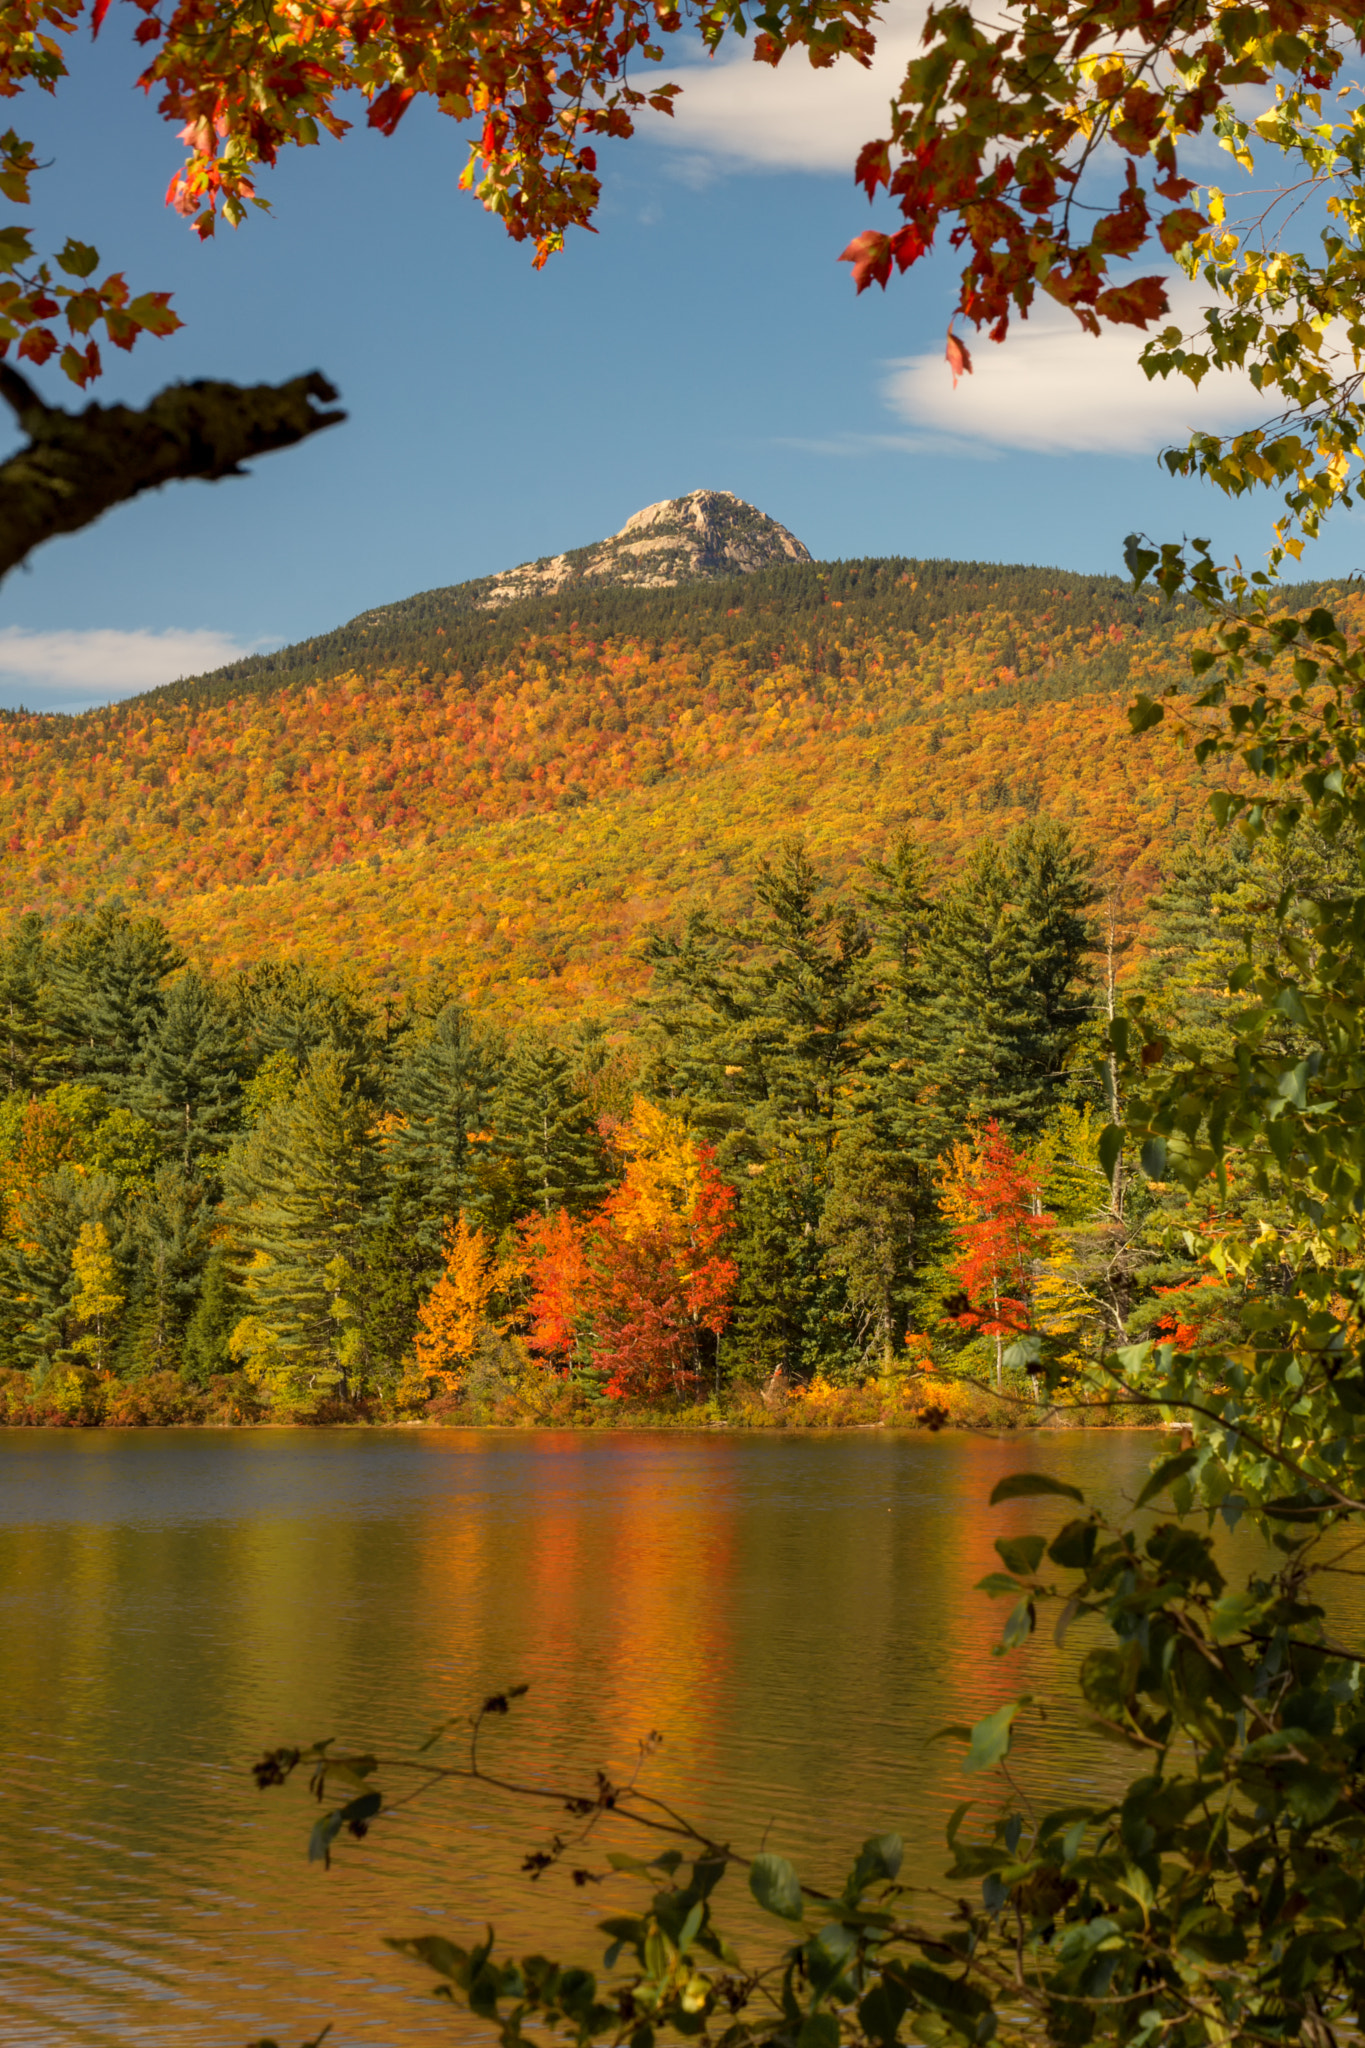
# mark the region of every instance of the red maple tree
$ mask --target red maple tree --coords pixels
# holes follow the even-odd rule
[[[960,1289],[950,1316],[959,1326],[996,1338],[997,1384],[1003,1380],[1003,1340],[1028,1333],[1032,1325],[1033,1266],[1054,1220],[1043,1213],[1038,1181],[994,1118],[980,1131],[974,1145],[956,1146],[943,1174],[944,1206],[959,1249],[949,1268]]]

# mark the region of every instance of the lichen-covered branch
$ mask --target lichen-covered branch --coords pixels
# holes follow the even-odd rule
[[[0,396],[10,405],[29,440],[0,467],[0,578],[19,564],[42,542],[89,525],[110,508],[179,478],[213,480],[243,473],[241,465],[250,458],[297,443],[346,417],[342,410],[323,410],[338,394],[318,372],[309,373],[278,386],[199,381],[167,387],[141,409],[93,404],[76,414],[47,405],[11,365],[0,360]]]

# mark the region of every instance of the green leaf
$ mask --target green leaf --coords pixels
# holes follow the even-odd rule
[[[805,2019],[797,2037],[798,2048],[839,2048],[840,2035],[838,2021],[832,2014],[825,2012],[810,2013]]]
[[[972,1727],[969,1752],[963,1769],[973,1773],[992,1768],[1003,1760],[1010,1750],[1012,1724],[1020,1710],[1028,1701],[1026,1697],[1006,1704]]]
[[[23,263],[32,259],[33,251],[28,231],[16,225],[0,226],[0,270],[13,270]]]
[[[1035,1623],[1035,1607],[1032,1597],[1026,1597],[1018,1602],[1007,1621],[995,1654],[1002,1654],[1015,1647],[1032,1633]]]
[[[443,1976],[457,1983],[465,1982],[468,1972],[469,1952],[441,1936],[425,1935],[405,1939],[385,1938],[385,1944],[400,1953],[419,1959]]]
[[[92,274],[99,262],[98,250],[69,237],[63,248],[56,256],[56,261],[60,268],[69,275],[84,279]]]
[[[1123,1148],[1124,1134],[1120,1126],[1109,1123],[1101,1133],[1098,1144],[1098,1155],[1102,1170],[1112,1185]]]
[[[1170,1485],[1190,1471],[1197,1461],[1199,1453],[1196,1449],[1187,1449],[1163,1461],[1154,1471],[1141,1490],[1135,1503],[1135,1509],[1141,1509]]]
[[[873,1984],[859,2004],[858,2014],[863,2030],[870,2040],[884,2044],[886,2048],[893,2048],[908,2002],[905,1990],[893,1980],[884,1976]]]
[[[379,1812],[383,1804],[383,1795],[380,1791],[372,1789],[352,1800],[340,1810],[339,1818],[343,1824],[363,1823]]]
[[[755,1857],[750,1870],[749,1883],[751,1894],[763,1909],[777,1917],[797,1923],[803,1918],[804,1905],[799,1880],[794,1865],[786,1858],[765,1852]]]
[[[310,1863],[321,1861],[325,1867],[330,1867],[330,1847],[343,1825],[340,1811],[331,1811],[316,1822],[310,1834],[308,1849],[308,1859]]]
[[[990,1497],[990,1505],[995,1505],[1012,1498],[1048,1495],[1066,1497],[1083,1504],[1084,1496],[1080,1490],[1068,1484],[1036,1472],[1020,1472],[1008,1476],[997,1482]]]
[[[897,1972],[919,2001],[958,2024],[969,2022],[965,2030],[971,2039],[984,2042],[994,2030],[994,2013],[989,1999],[971,1985],[946,1975],[927,1964],[904,1964]]]
[[[1167,1176],[1167,1148],[1165,1138],[1159,1134],[1148,1138],[1142,1145],[1140,1155],[1142,1170],[1149,1180],[1163,1182]]]
[[[1033,1534],[1019,1537],[996,1539],[994,1546],[1009,1572],[1024,1577],[1032,1576],[1036,1571],[1046,1548],[1047,1538]]]
[[[1290,1766],[1284,1773],[1286,1803],[1295,1820],[1307,1827],[1315,1827],[1325,1820],[1336,1806],[1342,1788],[1338,1780],[1326,1772],[1305,1766]]]
[[[893,1881],[899,1872],[903,1855],[903,1843],[900,1834],[890,1833],[868,1839],[863,1843],[845,1889],[844,1897],[851,1902],[856,1901],[867,1886],[874,1883]]]
[[[1002,1365],[1008,1369],[1029,1372],[1036,1370],[1041,1360],[1041,1340],[1035,1335],[1029,1334],[1017,1338],[1006,1347],[1002,1354]]]
[[[1127,716],[1133,733],[1138,736],[1152,729],[1164,720],[1164,706],[1140,693],[1128,710]]]
[[[1093,1557],[1098,1535],[1098,1524],[1092,1519],[1077,1519],[1066,1523],[1048,1547],[1048,1555],[1056,1564],[1069,1569],[1086,1569]]]

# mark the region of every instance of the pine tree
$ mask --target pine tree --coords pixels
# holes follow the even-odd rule
[[[657,982],[645,1004],[653,1041],[646,1081],[676,1103],[698,1134],[715,1143],[721,1170],[730,1173],[763,1159],[772,1143],[814,1145],[828,1151],[868,1053],[867,1028],[877,1008],[870,929],[854,904],[832,895],[798,840],[785,843],[775,863],[761,863],[754,884],[756,913],[726,928],[693,918],[680,941],[656,936],[649,945]]]
[[[491,1218],[495,1230],[533,1209],[547,1216],[559,1208],[581,1210],[606,1192],[607,1174],[603,1143],[590,1108],[576,1084],[571,1060],[558,1046],[527,1036],[517,1041],[499,1078],[494,1098],[495,1154],[500,1176],[500,1205]]]
[[[197,1296],[186,1326],[182,1352],[182,1372],[191,1383],[204,1386],[214,1377],[231,1372],[234,1363],[229,1348],[231,1335],[245,1314],[246,1304],[226,1248],[215,1245],[205,1263]]]
[[[177,1161],[160,1166],[150,1184],[144,1184],[127,1204],[122,1252],[127,1278],[127,1308],[117,1355],[117,1368],[124,1378],[152,1371],[181,1371],[186,1363],[187,1332],[198,1309],[205,1272],[212,1251],[215,1211],[210,1189],[189,1177]]]
[[[287,1053],[301,1072],[312,1053],[329,1047],[341,1060],[346,1079],[372,1101],[380,1095],[384,1040],[373,1012],[351,979],[343,975],[329,976],[303,962],[265,961],[234,977],[226,993],[254,1071],[273,1053]]]
[[[292,1395],[313,1387],[336,1385],[349,1394],[356,1353],[352,1332],[359,1320],[357,1273],[366,1219],[380,1192],[379,1166],[372,1134],[372,1112],[356,1084],[347,1079],[343,1057],[329,1046],[313,1052],[289,1106],[269,1112],[230,1156],[226,1169],[242,1283],[264,1343],[253,1355],[268,1358],[267,1376],[274,1391]]]
[[[462,1005],[450,1004],[443,1008],[425,1035],[407,1042],[391,1073],[390,1100],[402,1123],[388,1138],[386,1148],[391,1171],[403,1180],[413,1204],[424,1249],[434,1261],[440,1257],[441,1234],[447,1219],[462,1212],[484,1214],[496,1199],[489,1166],[494,1104],[504,1059],[500,1044],[475,1029]]]
[[[77,1325],[71,1303],[82,1287],[73,1267],[76,1250],[89,1226],[103,1227],[106,1243],[113,1247],[118,1225],[118,1186],[109,1176],[83,1169],[68,1160],[28,1182],[15,1199],[8,1238],[0,1246],[0,1329],[5,1363],[33,1370],[39,1381],[69,1346]]]
[[[164,1011],[155,1033],[147,1039],[142,1061],[139,1107],[158,1129],[167,1152],[178,1157],[186,1175],[223,1153],[239,1114],[245,1058],[229,1005],[198,970],[191,968],[177,978],[166,996]]]
[[[944,899],[929,951],[929,975],[937,992],[931,1000],[924,1079],[946,1116],[960,1121],[996,1116],[1013,1128],[1036,1133],[1066,1088],[1067,1061],[1092,1006],[1082,964],[1093,940],[1084,914],[1094,895],[1087,868],[1065,829],[1048,820],[1032,820],[1017,828],[999,850],[989,841],[978,846],[959,881]]]
[[[935,948],[942,912],[934,892],[940,877],[920,842],[907,835],[894,844],[885,860],[867,862],[862,895],[873,931],[872,971],[875,978],[877,1005],[859,1075],[855,1114],[863,1138],[870,1136],[885,1169],[894,1173],[906,1196],[923,1208],[930,1197],[932,1168],[955,1126],[934,1075],[938,1043],[935,1001],[940,991]]]
[[[32,911],[21,916],[0,948],[0,1065],[8,1090],[28,1092],[40,1081],[45,1058],[51,1054],[50,1033],[42,1003],[47,970],[47,948],[42,919]]]
[[[790,841],[775,864],[762,863],[754,884],[760,912],[742,931],[745,960],[738,991],[739,1016],[729,1049],[743,1065],[752,1125],[761,1136],[829,1151],[852,1086],[867,1055],[866,1029],[876,1009],[870,931],[854,905],[831,896],[799,841]]]
[[[84,1079],[103,1087],[112,1104],[136,1107],[145,1044],[159,1033],[166,1006],[165,980],[185,964],[159,918],[133,916],[115,908],[103,908],[88,918],[75,919],[61,928],[50,950],[42,1005],[54,1044],[45,1064],[52,1078]]]
[[[389,1185],[367,1220],[355,1255],[356,1289],[365,1380],[381,1388],[392,1386],[402,1375],[404,1360],[413,1341],[421,1299],[431,1280],[435,1266],[423,1232],[423,1212],[402,1186]]]
[[[775,1146],[769,1159],[746,1175],[732,1251],[738,1274],[733,1321],[724,1341],[725,1377],[750,1382],[768,1380],[779,1367],[789,1381],[803,1381],[818,1373],[839,1379],[855,1361],[845,1283],[828,1259],[820,1232],[828,1190],[828,1161]]]

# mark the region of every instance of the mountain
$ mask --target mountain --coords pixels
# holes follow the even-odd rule
[[[1163,849],[1188,835],[1205,802],[1204,772],[1162,732],[1133,740],[1123,710],[1132,692],[1183,678],[1191,618],[1118,580],[995,565],[887,559],[822,564],[786,552],[741,576],[639,587],[590,577],[486,607],[464,586],[424,593],[293,648],[78,717],[0,715],[0,890],[6,911],[66,915],[115,896],[157,911],[181,944],[216,971],[261,958],[304,957],[395,990],[429,976],[463,987],[482,1010],[514,1020],[627,1009],[643,980],[642,931],[703,903],[741,911],[756,864],[797,833],[832,874],[847,876],[909,830],[950,867],[963,848],[1040,810],[1065,820],[1130,907],[1151,887]]]
[[[804,545],[776,521],[730,492],[701,490],[637,510],[617,534],[595,545],[504,571],[470,588],[473,602],[487,608],[525,597],[560,593],[586,582],[644,588],[672,587],[681,583],[746,575],[782,560],[809,562],[812,558]]]

